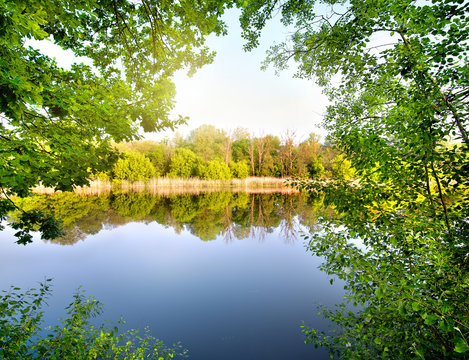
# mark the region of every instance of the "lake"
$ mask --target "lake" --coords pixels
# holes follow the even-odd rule
[[[54,213],[63,220],[67,235],[55,241],[44,241],[36,237],[28,246],[16,245],[11,228],[0,233],[0,290],[10,286],[31,287],[49,277],[53,278],[53,292],[45,318],[47,324],[65,315],[64,307],[72,301],[72,295],[80,285],[87,296],[93,296],[105,304],[102,320],[110,319],[114,325],[121,315],[127,321],[123,329],[149,327],[153,335],[170,345],[179,341],[192,360],[231,359],[328,359],[327,351],[305,344],[301,328],[302,323],[325,331],[330,325],[317,314],[317,306],[341,303],[344,295],[343,283],[336,281],[332,287],[328,276],[317,269],[322,260],[306,251],[301,233],[313,231],[322,211],[320,199],[297,193],[277,193],[267,194],[218,192],[195,195],[186,194],[161,196],[144,193],[122,193],[117,192],[93,196],[63,194],[35,197],[22,203],[25,208],[38,208]]]

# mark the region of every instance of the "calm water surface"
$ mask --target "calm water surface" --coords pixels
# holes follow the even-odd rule
[[[121,314],[126,321],[125,328],[151,329],[152,335],[169,344],[180,342],[193,360],[230,359],[326,359],[329,355],[325,351],[306,344],[300,328],[303,323],[325,330],[329,326],[317,313],[317,304],[330,305],[341,302],[344,294],[341,282],[330,285],[328,277],[316,268],[322,261],[306,251],[299,230],[312,231],[319,201],[302,196],[278,194],[269,195],[224,193],[196,196],[157,197],[146,194],[109,194],[101,197],[41,198],[33,205],[60,213],[69,232],[67,237],[57,242],[46,242],[37,238],[26,247],[15,244],[11,229],[0,233],[0,289],[6,289],[11,285],[30,287],[49,277],[53,277],[53,296],[48,302],[47,323],[64,315],[64,307],[72,301],[72,295],[80,285],[87,295],[95,297],[105,304],[103,319],[118,320]],[[93,204],[84,210],[84,203]]]

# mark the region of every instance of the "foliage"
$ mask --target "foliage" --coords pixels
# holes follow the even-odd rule
[[[332,173],[334,178],[339,179],[348,180],[353,177],[355,172],[354,168],[352,168],[351,162],[345,158],[346,157],[342,154],[338,154],[334,159],[332,163]]]
[[[155,221],[165,226],[170,226],[176,231],[188,230],[201,239],[212,240],[219,236],[224,236],[231,239],[242,239],[252,235],[262,237],[266,232],[271,232],[283,222],[290,227],[289,239],[297,235],[298,227],[294,217],[299,217],[306,228],[312,229],[321,215],[322,196],[315,197],[301,194],[256,194],[224,192],[212,192],[197,196],[188,194],[164,196],[157,196],[143,192],[120,192],[115,190],[110,194],[95,196],[85,196],[72,193],[60,193],[49,196],[37,195],[21,200],[21,206],[28,211],[37,210],[61,219],[64,225],[65,236],[49,240],[57,244],[69,245],[85,239],[90,234],[95,234],[106,228],[124,225],[131,221],[148,222]],[[18,215],[12,214],[13,221]]]
[[[111,141],[131,140],[138,137],[139,126],[145,131],[154,131],[174,127],[185,122],[184,118],[170,120],[169,115],[174,105],[175,88],[171,78],[177,70],[187,67],[190,73],[213,60],[213,54],[203,45],[209,33],[221,34],[225,32],[224,23],[219,19],[227,3],[223,1],[205,1],[196,3],[186,0],[175,2],[120,1],[106,0],[99,1],[3,0],[0,4],[0,101],[0,188],[4,194],[0,200],[0,219],[4,221],[13,195],[27,196],[31,188],[39,184],[61,190],[71,190],[76,186],[87,185],[90,175],[110,169],[117,157],[111,146]],[[92,65],[74,64],[68,69],[61,68],[54,59],[40,51],[42,44],[50,42],[80,57],[87,58]],[[29,220],[38,221],[41,228],[51,229],[55,226],[47,218],[31,214]]]
[[[192,130],[187,140],[195,154],[206,162],[214,159],[221,156],[222,152],[222,145],[225,138],[225,135],[223,131],[218,129],[212,125],[202,125],[196,129]]]
[[[467,300],[467,268],[463,265],[467,254],[463,246],[451,247],[448,237],[435,235],[445,229],[439,221],[430,222],[425,214],[417,211],[423,204],[409,204],[407,208],[398,207],[394,200],[392,187],[382,186],[379,192],[374,189],[352,187],[340,182],[320,190],[325,191],[324,200],[326,205],[334,205],[340,217],[329,218],[316,228],[317,233],[309,236],[309,248],[314,254],[326,258],[321,268],[328,274],[346,281],[347,302],[360,307],[352,311],[343,306],[335,310],[322,309],[323,315],[338,325],[339,331],[331,333],[322,333],[312,329],[304,328],[308,341],[325,347],[340,358],[384,358],[397,359],[420,358],[467,358],[469,347],[467,341],[469,304]],[[462,242],[467,236],[467,229],[460,229]]]
[[[182,148],[176,149],[175,154],[171,159],[169,176],[175,177],[188,178],[197,175],[198,165],[201,162],[194,152],[188,149]]]
[[[205,179],[226,180],[230,179],[232,176],[230,169],[222,160],[217,159],[206,162],[207,163],[200,166],[201,168],[199,172],[201,177]]]
[[[309,177],[313,179],[317,179],[324,175],[324,168],[319,158],[315,157],[317,158],[313,158],[307,166]]]
[[[148,194],[136,193],[131,193],[129,194],[113,194],[112,202],[112,206],[115,211],[124,218],[135,220],[139,220],[143,219],[148,216],[151,212],[156,203],[157,198]]]
[[[234,161],[230,162],[229,167],[234,178],[243,179],[247,178],[249,175],[249,166],[247,162],[248,161],[243,160],[238,162],[234,162]]]
[[[148,331],[140,338],[135,330],[120,334],[116,326],[113,330],[102,327],[95,327],[90,320],[102,312],[102,304],[92,298],[87,298],[79,291],[75,294],[73,302],[67,307],[68,315],[59,324],[49,327],[44,331],[42,327],[43,307],[47,298],[51,295],[49,278],[36,289],[24,291],[14,287],[0,297],[0,357],[11,360],[20,359],[68,359],[72,360],[87,359],[173,359],[176,353],[176,347],[169,349],[164,346],[162,342],[151,337]]]
[[[288,175],[295,175],[301,177],[309,177],[308,167],[318,169],[318,178],[323,175],[320,166],[327,166],[331,172],[331,161],[337,152],[319,143],[319,136],[311,133],[307,140],[297,144],[289,131],[282,141],[279,137],[268,134],[256,137],[250,134],[248,130],[239,128],[229,134],[210,125],[203,125],[191,132],[189,136],[185,138],[178,134],[174,136],[171,142],[167,139],[157,142],[148,140],[118,143],[114,145],[121,153],[136,152],[143,154],[150,159],[157,172],[158,176],[165,176],[176,177],[177,168],[181,162],[179,149],[191,150],[197,157],[197,168],[189,174],[185,172],[184,178],[198,176],[212,178],[208,175],[202,175],[208,161],[223,159],[235,177],[242,179],[250,175],[265,177],[280,177]],[[171,164],[177,151],[179,155],[176,158],[171,173]],[[244,163],[248,163],[248,174],[245,174]],[[240,174],[236,175],[237,168],[239,168]],[[216,178],[220,178],[218,174]]]
[[[145,181],[149,179],[158,175],[151,161],[145,155],[138,153],[133,152],[129,152],[124,154],[123,158],[119,159],[116,163],[113,168],[113,178],[118,180],[141,181]]]
[[[312,236],[309,247],[315,254],[326,256],[324,270],[346,280],[349,293],[347,301],[361,305],[355,313],[327,311],[326,315],[341,327],[337,334],[320,334],[314,330],[306,330],[310,341],[328,346],[334,355],[343,358],[468,358],[469,324],[467,295],[468,263],[469,171],[467,98],[469,94],[469,24],[466,2],[457,0],[435,0],[430,3],[405,0],[326,2],[320,6],[316,1],[265,0],[245,2],[241,20],[248,49],[257,45],[261,30],[274,13],[280,13],[284,24],[297,27],[289,41],[272,46],[266,61],[282,69],[292,57],[299,63],[297,77],[313,78],[323,87],[331,102],[324,122],[332,143],[349,159],[356,170],[357,184],[331,181],[327,186],[298,182],[299,187],[313,191],[325,191],[324,199],[338,209],[341,216],[325,222],[321,231]],[[352,240],[363,242],[361,248],[351,244]]]
[[[145,154],[151,161],[155,169],[157,174],[162,175],[166,175],[169,171],[169,167],[171,159],[171,154],[172,150],[165,144],[157,144],[154,150],[149,153]]]
[[[245,160],[245,161],[249,161],[249,157],[248,152],[249,141],[248,136],[247,137],[233,140],[232,151],[232,157],[233,161],[237,162]]]

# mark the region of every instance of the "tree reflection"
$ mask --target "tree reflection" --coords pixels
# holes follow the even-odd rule
[[[205,242],[222,237],[226,243],[249,238],[265,241],[267,235],[277,230],[286,243],[292,243],[296,241],[300,227],[312,228],[312,219],[316,218],[322,203],[322,198],[312,199],[309,194],[259,193],[229,192],[230,191],[203,193],[199,195],[181,194],[164,196],[141,192],[128,192],[117,191],[97,196],[62,193],[51,195],[39,195],[23,200],[21,206],[26,209],[41,209],[44,213],[54,215],[62,220],[67,235],[52,241],[59,244],[73,244],[81,240],[85,240],[88,235],[97,233],[103,229],[111,229],[132,222],[156,222],[172,229],[177,233],[187,231]]]

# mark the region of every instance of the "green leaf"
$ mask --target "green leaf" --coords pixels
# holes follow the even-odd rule
[[[469,347],[467,343],[464,339],[460,338],[457,343],[454,349],[455,352],[460,353],[464,353],[469,351]]]
[[[378,299],[379,300],[381,300],[383,298],[384,294],[384,290],[380,287],[376,289],[374,293]]]

